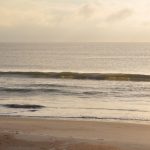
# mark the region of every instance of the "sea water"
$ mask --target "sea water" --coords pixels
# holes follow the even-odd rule
[[[35,117],[65,119],[81,119],[117,121],[148,122],[150,121],[150,43],[0,43],[0,115],[9,116],[18,116]]]

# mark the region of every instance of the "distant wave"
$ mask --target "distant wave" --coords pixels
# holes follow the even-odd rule
[[[30,118],[38,118],[53,119],[64,119],[68,120],[69,119],[74,119],[72,120],[76,119],[79,120],[77,119],[81,120],[79,119],[84,120],[96,120],[111,121],[130,121],[135,123],[135,121],[138,122],[142,122],[140,123],[144,122],[147,123],[145,122],[150,122],[150,119],[146,118],[148,119],[142,118],[132,118],[128,117],[130,118],[126,117],[104,117],[88,116],[36,116],[28,115],[30,116],[26,116],[27,117]],[[0,116],[9,117],[13,116],[15,117],[26,117],[24,116],[25,115],[21,115],[7,114],[0,114]]]
[[[87,96],[91,95],[104,94],[103,92],[93,92],[95,91],[91,92],[81,92],[83,91],[79,92],[73,91],[62,89],[56,89],[52,87],[53,88],[37,88],[27,87],[29,88],[23,87],[19,88],[15,87],[0,87],[0,92],[16,93],[36,93],[34,92],[39,93],[53,93],[57,94],[70,95],[82,95],[80,96],[85,95],[89,95]]]
[[[74,109],[85,110],[89,109],[90,110],[104,110],[117,111],[131,112],[150,112],[150,111],[135,109],[119,109],[115,108],[117,109],[109,108],[104,108],[98,107],[100,108],[96,107],[98,108],[94,108],[82,107],[84,108],[80,107],[49,107],[47,108],[58,109]]]
[[[1,105],[8,108],[16,108],[14,109],[18,108],[19,110],[19,108],[26,109],[40,109],[45,107],[46,106],[38,105],[24,104],[3,104],[5,105]]]
[[[40,105],[34,104],[35,105],[25,104],[14,104],[10,103],[12,104],[1,104],[0,106],[6,107],[9,108],[20,108],[29,109],[33,108],[31,109],[36,108],[44,108],[46,107],[52,109],[70,109],[87,110],[87,109],[94,110],[104,110],[117,111],[132,112],[150,112],[150,111],[135,109],[119,109],[115,108],[117,109],[113,108],[115,109],[111,108],[103,108],[99,107],[98,109],[98,107],[94,108],[93,106],[93,108],[85,107],[52,107]]]
[[[71,95],[81,95],[85,93],[83,93],[70,91],[62,89],[48,88],[29,88],[23,87],[19,88],[13,87],[9,88],[11,87],[6,88],[8,87],[3,88],[5,87],[0,87],[0,92],[6,92],[10,94],[10,93],[19,94],[17,93],[23,94],[27,93],[29,94],[33,94],[37,93],[35,94],[47,93],[56,94]]]
[[[0,91],[9,92],[17,92],[21,93],[32,92],[64,92],[58,89],[49,89],[37,88],[33,89],[35,88],[2,88],[1,86]]]
[[[149,82],[150,80],[150,75],[138,74],[133,74],[115,73],[87,73],[69,72],[27,72],[15,71],[11,71],[5,72],[1,71],[0,73],[0,77],[3,76],[11,76],[24,77],[37,78],[50,78],[67,79],[78,79],[82,80],[86,79],[95,80],[99,80],[122,81],[145,81]]]
[[[131,121],[136,122],[134,121],[138,122],[137,121],[142,123],[143,122],[149,122],[150,120],[150,119],[139,118],[135,118],[121,117],[123,118],[119,117],[102,117],[88,116],[73,117],[68,117],[54,116],[44,116],[46,117],[41,116],[37,116],[36,117],[43,118],[58,119],[74,119],[72,120],[76,119],[79,120],[77,119],[86,120],[102,120],[107,121],[105,120],[109,121],[113,121],[111,120],[116,121],[129,121],[133,122]],[[36,116],[29,116],[30,117],[34,117]]]

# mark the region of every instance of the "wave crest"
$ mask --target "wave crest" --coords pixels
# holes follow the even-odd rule
[[[1,76],[12,76],[23,77],[38,78],[50,78],[67,79],[78,79],[82,80],[86,79],[93,80],[102,80],[119,81],[150,81],[150,75],[137,74],[133,74],[115,73],[87,73],[69,72],[18,72],[20,71],[2,72],[1,70],[0,75]]]

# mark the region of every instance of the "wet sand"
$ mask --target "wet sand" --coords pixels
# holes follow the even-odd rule
[[[55,120],[37,119],[10,117],[0,117],[0,150],[150,150],[150,125],[146,125],[123,123],[103,122],[85,121],[75,121]]]

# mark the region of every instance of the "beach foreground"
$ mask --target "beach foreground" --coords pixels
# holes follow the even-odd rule
[[[86,121],[74,121],[56,120],[36,119],[20,118],[0,117],[0,150],[150,150],[150,125],[144,125],[121,123],[100,122]]]

